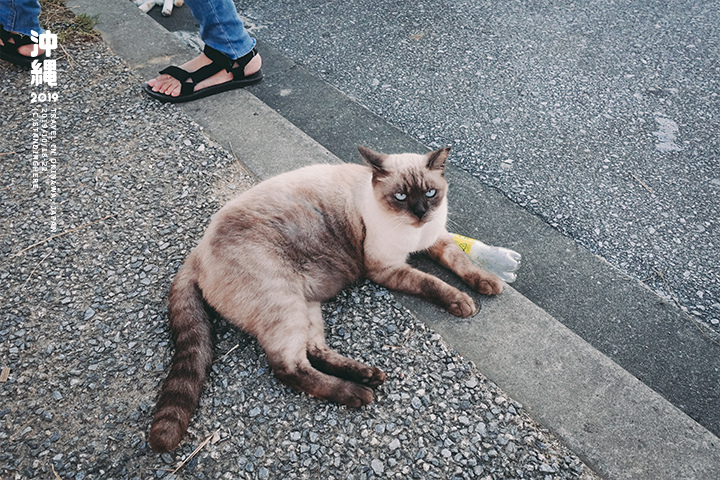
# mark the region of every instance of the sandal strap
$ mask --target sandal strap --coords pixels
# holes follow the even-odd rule
[[[217,64],[221,69],[225,69],[228,73],[231,71],[234,61],[233,59],[219,51],[213,48],[208,45],[205,45],[203,52],[212,62]]]
[[[172,77],[183,83],[189,78],[191,74],[183,69],[179,67],[175,66],[170,66],[159,72],[161,75],[164,74],[170,75]]]
[[[166,74],[176,79],[181,83],[183,87],[190,84],[193,88],[198,83],[208,78],[223,69],[215,63],[211,63],[191,73],[177,66],[169,66],[158,73],[162,74]],[[187,82],[188,78],[193,82]]]
[[[238,66],[233,68],[231,71],[235,79],[241,79],[246,77],[244,72],[245,68],[250,62],[254,57],[258,55],[257,51],[253,48],[250,52],[239,59],[235,60],[238,64]]]
[[[181,91],[180,96],[186,96],[190,95],[194,93],[194,89],[196,85],[195,83],[187,82],[181,84]]]
[[[255,48],[243,56],[237,59],[232,59],[221,52],[205,44],[204,54],[220,67],[220,69],[224,69],[228,72],[233,74],[233,79],[240,79],[245,78],[244,70],[248,63],[258,54]],[[237,68],[233,65],[237,63]],[[218,70],[212,73],[217,73]]]
[[[182,95],[193,92],[195,85],[212,76],[224,69],[228,72],[233,74],[233,79],[241,79],[245,78],[244,70],[248,63],[257,55],[257,51],[253,48],[249,53],[235,60],[232,59],[221,52],[207,45],[206,44],[203,52],[212,62],[192,73],[176,66],[169,66],[158,73],[162,74],[166,74],[176,79],[181,83]],[[238,67],[233,66],[237,61]],[[193,82],[187,82],[188,78]]]
[[[31,37],[23,34],[13,33],[4,29],[0,24],[0,39],[4,42],[4,47],[13,48],[17,51],[21,46],[33,44]]]
[[[190,74],[189,76],[195,84],[199,83],[204,80],[212,76],[221,71],[224,68],[216,62],[213,62],[205,66]]]

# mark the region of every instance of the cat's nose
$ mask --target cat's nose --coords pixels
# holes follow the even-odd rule
[[[411,205],[411,211],[420,221],[423,218],[427,211],[427,207],[422,203],[416,203],[418,204]]]

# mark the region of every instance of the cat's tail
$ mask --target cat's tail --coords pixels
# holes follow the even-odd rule
[[[154,451],[160,453],[170,451],[177,447],[186,432],[190,420],[198,404],[201,391],[207,375],[207,370],[212,362],[212,329],[200,290],[197,284],[197,275],[191,255],[172,283],[169,296],[169,323],[175,342],[175,350],[172,360],[172,366],[158,398],[156,410],[149,436],[149,442]]]

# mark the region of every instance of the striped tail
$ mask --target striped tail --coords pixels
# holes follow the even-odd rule
[[[193,268],[191,256],[177,275],[171,285],[169,297],[169,323],[175,342],[175,352],[172,359],[172,367],[162,387],[157,403],[156,410],[149,436],[149,442],[154,451],[160,453],[171,451],[177,447],[186,432],[190,420],[197,407],[202,388],[212,361],[212,330],[199,287],[196,282],[196,273]]]

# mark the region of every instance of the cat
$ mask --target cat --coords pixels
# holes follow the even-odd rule
[[[179,443],[197,406],[208,367],[212,361],[212,334],[207,311],[209,307],[232,324],[257,338],[276,377],[286,385],[316,397],[351,407],[364,406],[374,399],[372,388],[382,384],[386,375],[380,370],[340,355],[326,345],[320,304],[362,276],[391,289],[418,295],[463,318],[477,313],[472,297],[435,277],[407,265],[408,254],[421,251],[458,274],[471,287],[482,294],[498,294],[504,289],[501,279],[477,267],[457,245],[446,230],[447,207],[445,169],[449,147],[423,155],[412,154],[386,155],[358,146],[366,165],[317,165],[282,174],[261,183],[228,202],[211,221],[200,243],[190,254],[171,285],[169,296],[169,322],[176,346],[170,371],[161,389],[149,437],[151,447],[158,453],[173,450]]]

